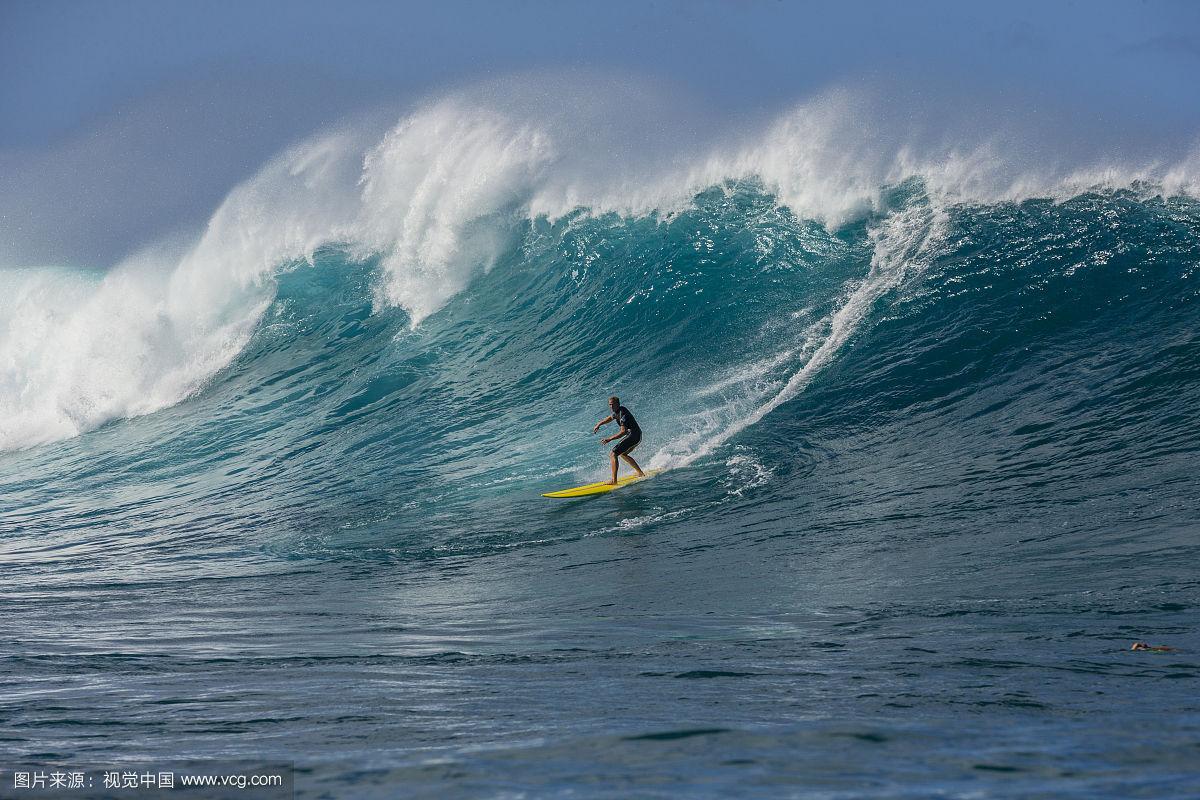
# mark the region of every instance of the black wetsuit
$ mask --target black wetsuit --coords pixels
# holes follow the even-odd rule
[[[624,406],[620,406],[613,417],[619,426],[625,429],[628,433],[620,439],[612,451],[615,455],[620,456],[628,453],[640,443],[642,434],[639,426],[633,415]]]

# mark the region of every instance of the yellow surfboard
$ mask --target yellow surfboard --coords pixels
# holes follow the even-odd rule
[[[646,472],[645,478],[635,475],[619,478],[617,484],[613,485],[607,482],[600,482],[542,494],[543,497],[558,498],[577,498],[607,493],[658,474],[662,470],[651,470]]]

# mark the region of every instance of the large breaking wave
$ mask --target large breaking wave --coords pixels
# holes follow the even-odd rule
[[[837,91],[803,104],[757,130],[687,137],[666,124],[654,130],[622,124],[621,99],[564,108],[529,94],[464,91],[417,108],[389,129],[343,128],[294,146],[230,193],[195,240],[158,243],[109,269],[33,268],[5,272],[0,311],[0,449],[18,449],[73,437],[115,420],[151,414],[195,396],[240,357],[279,305],[279,286],[290,275],[336,261],[348,277],[365,269],[372,311],[402,310],[406,328],[415,331],[496,266],[544,271],[547,293],[536,305],[554,309],[572,302],[559,292],[582,291],[593,260],[609,257],[611,270],[629,270],[623,295],[595,296],[586,316],[598,326],[640,298],[670,303],[693,289],[721,299],[722,281],[745,286],[737,302],[767,310],[760,316],[731,304],[725,311],[754,318],[758,343],[744,352],[713,359],[672,394],[694,397],[701,408],[672,422],[652,461],[658,466],[687,463],[723,444],[799,393],[837,357],[884,297],[917,283],[929,264],[946,255],[954,215],[989,207],[998,216],[1035,197],[1056,201],[1128,191],[1145,203],[1197,195],[1200,154],[1157,164],[1080,164],[1052,167],[1007,157],[999,140],[931,145],[900,131],[860,97]],[[696,346],[685,325],[644,331],[649,347],[675,353],[659,369],[673,374],[681,354]],[[743,250],[712,267],[710,226],[739,228],[748,239]],[[565,244],[580,231],[615,229],[628,240],[620,255]],[[681,249],[701,266],[702,281],[680,269],[668,299],[660,282],[679,265]],[[781,298],[770,269],[802,274]],[[562,250],[531,255],[549,234]],[[586,329],[553,334],[588,337]]]

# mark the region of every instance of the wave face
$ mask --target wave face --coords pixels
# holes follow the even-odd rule
[[[894,737],[960,761],[952,721],[968,705],[992,728],[999,759],[1031,759],[1021,730],[1054,729],[1061,749],[1018,770],[1075,769],[1084,795],[1157,752],[1164,782],[1187,774],[1172,758],[1194,699],[1161,663],[1135,668],[1111,655],[1129,639],[1158,636],[1200,646],[1192,610],[1199,600],[1195,462],[1200,428],[1200,203],[1187,195],[1184,169],[1086,189],[1055,177],[1055,192],[1014,190],[1016,178],[931,172],[900,148],[870,164],[828,161],[835,135],[800,153],[794,117],[774,126],[763,144],[666,167],[634,193],[627,177],[569,169],[551,132],[456,107],[435,106],[365,146],[342,133],[292,151],[233,194],[197,241],[140,255],[106,274],[34,269],[5,276],[1,532],[14,579],[9,618],[59,631],[59,643],[26,647],[40,674],[104,672],[114,694],[86,700],[118,717],[155,712],[122,704],[124,681],[244,686],[242,726],[279,732],[244,708],[261,689],[279,718],[303,720],[278,746],[301,741],[334,775],[354,759],[329,744],[361,721],[390,726],[369,688],[352,697],[335,688],[366,676],[429,719],[376,738],[378,764],[409,781],[433,780],[413,766],[468,746],[499,748],[488,766],[534,792],[560,773],[627,757],[617,737],[692,726],[661,741],[725,732],[733,757],[783,757],[754,731],[767,725],[839,760],[845,735]],[[538,493],[602,476],[608,460],[589,430],[617,393],[643,424],[642,464],[669,470],[642,488],[579,504],[551,504]],[[192,717],[148,727],[141,754],[229,752]],[[78,753],[70,698],[53,697],[55,722],[17,750]],[[550,705],[533,691],[568,667],[616,693],[584,696],[571,687]],[[561,733],[540,775],[521,758],[531,730]],[[1101,706],[1061,676],[1080,670],[1113,699]],[[495,721],[454,743],[431,734],[482,716]],[[934,767],[916,793],[976,779]],[[711,751],[683,749],[665,758],[682,777]],[[642,704],[632,728],[600,711],[616,701]],[[700,690],[655,688],[672,677],[705,677]],[[304,690],[270,682],[285,667],[306,678]],[[137,671],[109,663],[112,653],[138,654]],[[492,693],[446,687],[447,673]],[[1121,719],[1156,715],[1137,735]],[[122,752],[104,737],[88,752]],[[1194,676],[1194,657],[1172,669]],[[339,631],[312,621],[333,614]]]
[[[429,515],[454,525],[418,525],[423,543],[461,547],[477,533],[495,535],[491,504],[550,485],[600,476],[607,461],[587,432],[616,392],[646,421],[642,458],[650,467],[712,469],[746,446],[773,452],[758,479],[797,468],[793,458],[832,436],[843,458],[872,442],[889,452],[863,471],[877,481],[898,455],[921,452],[940,479],[964,492],[1006,492],[1032,481],[1063,508],[1170,478],[1185,480],[1196,418],[1194,322],[1197,204],[1189,199],[1146,198],[1130,190],[1089,193],[1067,200],[938,207],[917,179],[882,194],[886,209],[832,232],[817,222],[798,219],[758,182],[726,183],[695,196],[692,208],[668,216],[635,218],[581,211],[557,219],[509,220],[491,262],[432,317],[379,304],[388,258],[359,256],[348,246],[326,246],[274,273],[270,290],[249,289],[252,324],[223,322],[208,333],[208,362],[170,364],[187,347],[161,312],[149,334],[143,320],[113,319],[98,325],[92,308],[131,285],[109,280],[92,297],[55,294],[54,301],[75,309],[20,322],[26,339],[10,342],[24,357],[73,362],[79,385],[129,379],[138,399],[121,410],[154,409],[189,382],[178,373],[229,361],[181,403],[100,428],[87,436],[10,454],[10,462],[53,470],[101,447],[130,480],[184,472],[199,478],[240,465],[236,484],[252,494],[295,495],[331,514],[317,525],[333,547],[343,526],[404,530],[409,517]],[[29,309],[49,278],[28,273],[17,280],[17,309]],[[95,355],[141,324],[135,351]],[[148,473],[141,461],[148,446],[170,453]],[[139,382],[119,368],[135,360],[146,371]],[[112,477],[97,473],[94,490]],[[86,294],[87,280],[69,275]]]

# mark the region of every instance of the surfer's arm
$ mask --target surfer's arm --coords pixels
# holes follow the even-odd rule
[[[593,429],[593,433],[597,432],[599,428],[614,420],[614,416],[610,415],[596,424]]]
[[[601,440],[606,444],[612,441],[622,438],[630,433],[626,428],[622,427],[617,433],[610,437]]]

